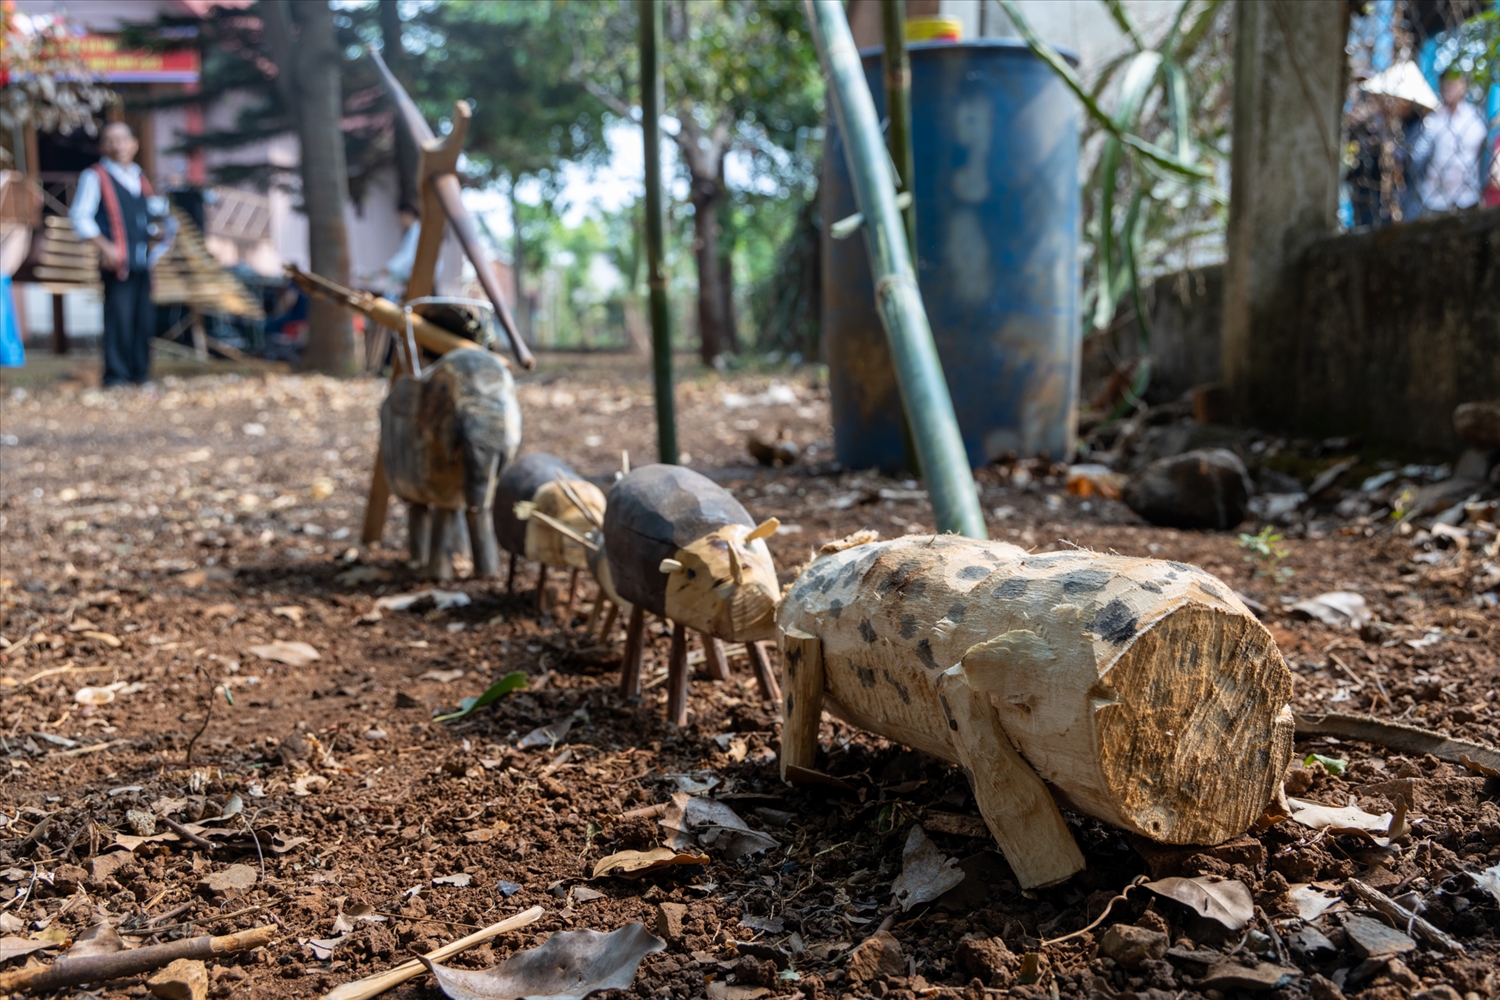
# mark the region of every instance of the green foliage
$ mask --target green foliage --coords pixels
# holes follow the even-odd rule
[[[441,722],[462,718],[512,692],[525,689],[529,679],[524,672],[513,672],[506,675],[478,696],[461,699],[459,711],[435,717],[434,721]]]
[[[1348,767],[1348,760],[1326,756],[1315,753],[1308,753],[1303,762],[1303,767],[1310,767],[1315,763],[1320,764],[1329,775],[1336,776],[1342,775]]]
[[[1265,526],[1258,534],[1239,533],[1237,545],[1248,553],[1243,557],[1245,562],[1258,565],[1255,575],[1268,578],[1277,584],[1285,583],[1295,574],[1291,568],[1278,565],[1290,552],[1282,543],[1285,536],[1275,531],[1271,526]]]

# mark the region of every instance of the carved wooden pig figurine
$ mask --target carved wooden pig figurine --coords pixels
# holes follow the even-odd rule
[[[494,517],[500,547],[511,554],[511,571],[507,589],[513,591],[517,559],[521,557],[540,563],[537,596],[539,610],[546,610],[546,571],[552,566],[572,569],[568,605],[570,611],[575,598],[579,571],[588,568],[588,546],[577,539],[595,529],[601,522],[604,510],[604,494],[557,456],[535,452],[515,460],[499,479]],[[544,517],[530,516],[539,511]]]
[[[1292,752],[1291,675],[1269,633],[1224,583],[1192,565],[1079,551],[1030,554],[1016,546],[947,536],[914,536],[881,543],[854,537],[831,545],[794,581],[777,614],[784,656],[782,769],[813,767],[821,708],[853,724],[963,766],[970,776],[978,808],[1024,888],[1065,880],[1084,863],[1047,787],[1071,807],[1143,836],[1175,844],[1216,844],[1246,831],[1272,798]]]
[[[498,571],[498,554],[490,508],[498,475],[515,454],[521,436],[521,418],[511,374],[499,357],[481,350],[465,349],[448,353],[417,377],[406,375],[396,379],[381,408],[380,453],[390,491],[408,503],[410,556],[436,579],[451,579],[456,511],[464,510],[477,575],[490,576]]]
[[[679,466],[651,465],[636,469],[618,481],[608,495],[603,532],[610,575],[619,597],[632,605],[622,677],[622,692],[638,696],[646,610],[675,623],[669,678],[669,719],[680,726],[686,722],[685,628],[692,627],[711,639],[746,642],[767,697],[775,697],[775,685],[760,641],[774,634],[774,619],[779,593],[775,568],[764,539],[774,533],[779,523],[774,518],[756,525],[740,503],[724,489],[698,473]]]

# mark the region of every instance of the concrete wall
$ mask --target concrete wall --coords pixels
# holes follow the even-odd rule
[[[1224,266],[1213,265],[1159,277],[1145,292],[1146,305],[1152,321],[1152,377],[1145,398],[1153,404],[1175,400],[1195,386],[1221,380],[1220,332],[1222,327]],[[1120,318],[1110,331],[1089,337],[1084,341],[1082,392],[1087,399],[1102,380],[1108,378],[1116,367],[1138,356],[1139,326],[1133,319],[1133,308],[1128,302],[1121,307]]]
[[[1260,425],[1310,436],[1354,433],[1370,441],[1449,451],[1459,448],[1451,423],[1452,409],[1461,402],[1500,397],[1500,209],[1389,227],[1377,232],[1331,237],[1312,244],[1290,269],[1257,334],[1266,357],[1275,359],[1282,378],[1259,380],[1246,415]]]

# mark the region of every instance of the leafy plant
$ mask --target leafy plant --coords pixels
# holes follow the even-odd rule
[[[1278,585],[1287,582],[1294,574],[1292,568],[1278,565],[1290,552],[1282,543],[1285,537],[1270,526],[1264,526],[1258,534],[1239,533],[1237,545],[1248,552],[1243,558],[1248,563],[1259,564],[1255,575],[1268,578]]]
[[[1092,252],[1084,267],[1084,309],[1088,334],[1111,330],[1122,302],[1132,306],[1139,333],[1137,365],[1132,383],[1115,415],[1138,404],[1151,379],[1151,322],[1142,286],[1152,273],[1191,263],[1201,254],[1203,241],[1219,239],[1227,222],[1227,196],[1215,181],[1227,161],[1230,96],[1228,70],[1230,59],[1224,0],[1187,0],[1178,9],[1163,38],[1151,47],[1120,0],[1100,0],[1129,40],[1129,50],[1107,63],[1087,86],[1064,58],[1034,32],[1014,0],[999,0],[1024,41],[1078,97],[1088,117],[1083,136],[1085,149],[1098,148],[1097,158],[1084,184],[1085,234]],[[1105,95],[1112,95],[1113,109],[1105,108]]]
[[[479,695],[462,699],[459,711],[436,717],[434,721],[441,722],[465,717],[480,708],[492,703],[510,692],[525,689],[529,679],[524,672],[513,672],[506,675]]]
[[[1310,752],[1303,761],[1303,767],[1310,767],[1315,763],[1321,764],[1326,772],[1333,776],[1338,776],[1343,774],[1347,768],[1349,761],[1339,758],[1330,757]]]

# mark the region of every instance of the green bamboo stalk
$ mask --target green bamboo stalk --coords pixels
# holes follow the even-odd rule
[[[904,0],[882,0],[884,46],[882,56],[887,111],[888,115],[887,144],[898,175],[898,191],[911,191],[914,197],[903,212],[909,246],[914,256],[916,251],[916,209],[914,193],[914,152],[911,135],[912,130],[910,101],[911,71],[904,31]]]
[[[653,352],[653,372],[658,432],[659,462],[676,465],[679,454],[676,438],[673,389],[671,336],[664,263],[664,212],[660,155],[661,136],[660,123],[663,101],[663,80],[659,57],[662,35],[662,10],[660,0],[637,0],[640,33],[642,117],[645,165],[646,251]]]
[[[884,147],[874,104],[840,0],[804,0],[830,86],[829,93],[839,124],[858,207],[865,221],[863,227],[876,292],[877,308],[888,336],[904,410],[910,417],[917,453],[932,503],[938,530],[984,539],[987,535],[973,478],[917,282],[902,216],[896,205],[896,190],[889,155]]]

